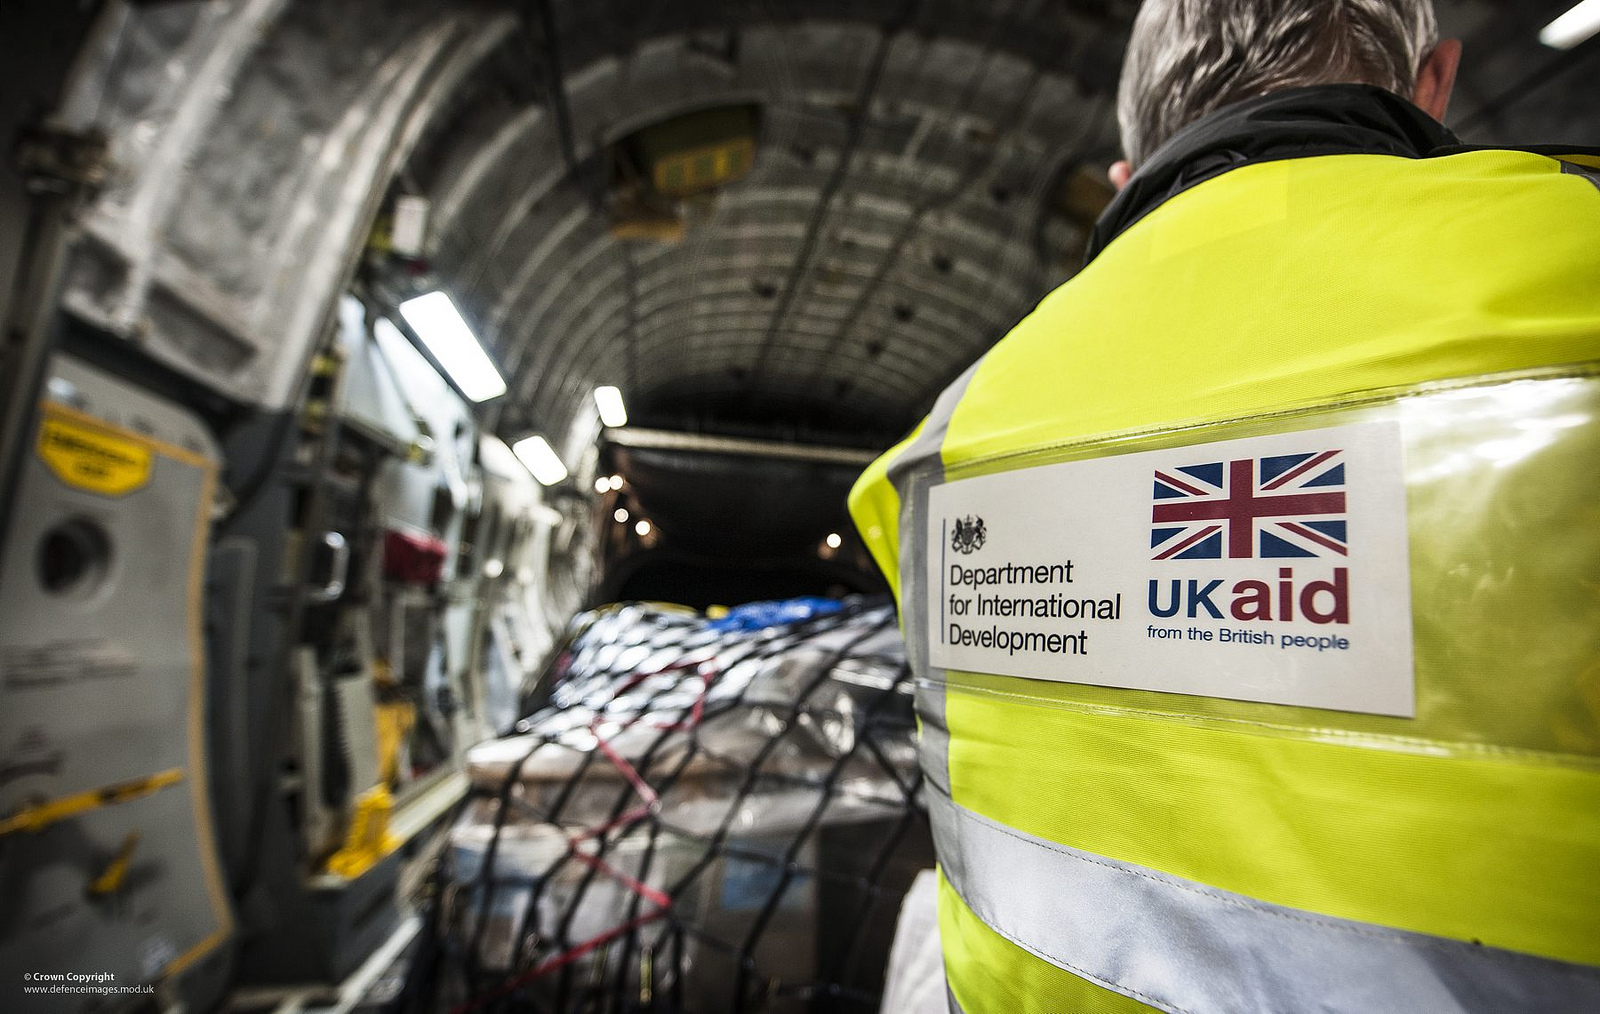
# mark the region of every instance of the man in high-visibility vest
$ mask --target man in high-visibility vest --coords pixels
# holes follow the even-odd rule
[[[1441,126],[1460,47],[1439,41],[1427,0],[1147,0],[1134,27],[1118,105],[1128,163],[1112,171],[1124,186],[1094,232],[1090,262],[941,395],[928,419],[863,475],[851,497],[855,521],[896,589],[918,685],[923,761],[940,865],[939,920],[951,1008],[977,1014],[1022,1012],[1600,1012],[1600,165],[1600,152],[1468,148]]]

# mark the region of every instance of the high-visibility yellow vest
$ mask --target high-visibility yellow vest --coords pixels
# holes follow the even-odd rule
[[[939,917],[952,1005],[970,1014],[1117,1012],[1600,1012],[1600,188],[1597,160],[1488,149],[1419,160],[1356,153],[1245,165],[1175,196],[1128,229],[947,390],[918,430],[867,469],[850,497],[855,522],[895,589],[916,673],[923,760],[942,876]],[[1349,492],[1348,518],[1306,485],[1307,517],[1226,515],[1233,497],[1278,496],[1284,481]],[[1286,565],[1320,568],[1315,588],[1233,578],[1270,565],[1267,536]],[[1348,448],[1376,446],[1347,473],[1312,459]],[[1368,660],[1357,670],[1332,660],[1344,630]],[[1385,615],[1335,615],[1406,588]],[[1385,525],[1398,534],[1390,560],[1368,551]],[[1148,533],[1140,545],[1109,545],[1098,531]],[[937,666],[957,652],[979,664]]]

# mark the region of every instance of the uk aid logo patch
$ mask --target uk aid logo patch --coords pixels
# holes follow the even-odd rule
[[[1222,461],[1154,470],[1151,546],[1153,560],[1340,557],[1348,555],[1345,456],[1341,449]]]

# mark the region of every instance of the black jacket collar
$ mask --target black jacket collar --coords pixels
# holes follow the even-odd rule
[[[1421,158],[1460,146],[1454,134],[1412,104],[1387,91],[1372,86],[1337,84],[1292,89],[1231,105],[1185,127],[1158,149],[1104,212],[1091,235],[1086,261],[1098,255],[1112,240],[1170,198],[1187,189],[1241,166],[1293,158],[1359,153]]]

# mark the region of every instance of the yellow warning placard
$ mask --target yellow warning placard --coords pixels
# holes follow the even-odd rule
[[[143,486],[149,479],[154,451],[141,443],[113,435],[102,430],[48,415],[42,422],[38,445],[39,456],[62,481],[73,487],[112,497],[124,495]]]

